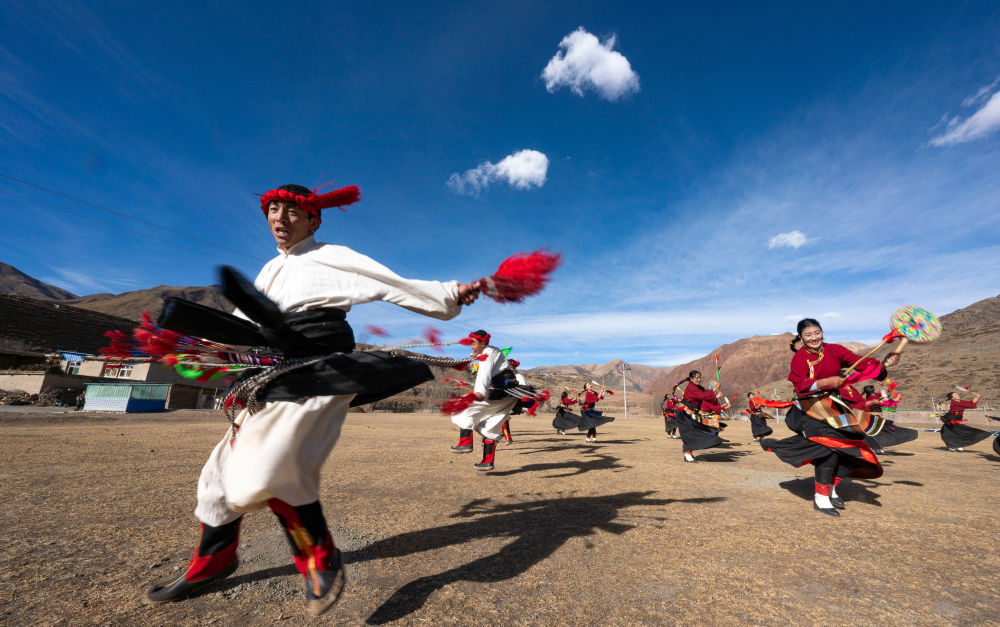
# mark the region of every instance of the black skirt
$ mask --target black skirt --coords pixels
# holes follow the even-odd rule
[[[942,424],[941,432],[941,437],[948,448],[962,448],[971,446],[991,436],[989,432],[965,425],[966,424],[948,422],[948,420],[958,420],[959,418],[951,414],[946,414],[941,418],[946,421]]]
[[[753,413],[749,415],[751,426],[752,436],[755,438],[760,438],[772,434],[773,430],[767,423],[762,414],[758,413]]]
[[[258,391],[258,398],[267,401],[293,401],[312,396],[327,396],[356,394],[349,405],[356,406],[371,403],[393,396],[425,382],[433,380],[434,376],[426,364],[401,356],[379,351],[334,354],[315,364],[285,373]]]
[[[850,468],[848,477],[872,479],[880,477],[884,472],[875,455],[863,440],[863,435],[833,428],[825,422],[813,418],[795,407],[790,407],[785,419],[786,425],[797,434],[781,440],[766,438],[759,441],[764,450],[773,452],[783,461],[795,467],[800,467],[806,464],[820,462],[833,453],[838,456],[840,464]]]
[[[668,433],[674,431],[678,428],[675,413],[664,414],[665,431]]]
[[[604,424],[614,421],[615,417],[605,416],[601,411],[591,410],[583,410],[581,413],[581,418],[578,427],[577,427],[579,431],[588,431]]]
[[[687,412],[677,411],[675,416],[684,451],[692,451],[712,448],[721,445],[724,441],[719,435],[719,430],[696,421]]]
[[[886,419],[882,430],[872,438],[866,438],[866,444],[869,439],[874,440],[878,448],[884,448],[897,445],[916,440],[918,436],[918,431],[914,429],[898,426],[892,420]]]
[[[553,428],[563,431],[575,428],[577,428],[580,423],[580,417],[561,406],[557,410],[557,411],[552,423]]]

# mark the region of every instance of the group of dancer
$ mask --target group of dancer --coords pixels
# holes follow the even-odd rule
[[[770,402],[748,392],[748,409],[753,439],[784,462],[796,467],[814,465],[814,509],[826,515],[838,517],[846,505],[836,488],[846,478],[875,479],[884,473],[876,455],[885,453],[885,448],[914,440],[918,434],[916,430],[899,426],[882,416],[882,395],[875,393],[875,385],[867,385],[860,394],[851,384],[867,379],[886,380],[886,367],[898,364],[900,352],[891,352],[881,361],[860,357],[841,345],[825,343],[821,323],[809,317],[800,321],[790,347],[793,353],[788,378],[794,388],[796,400],[789,402]],[[716,380],[706,389],[701,384],[701,372],[691,371],[664,399],[662,407],[667,437],[682,439],[685,462],[695,462],[694,451],[717,447],[725,442],[719,435],[727,426],[720,420],[724,415]],[[962,401],[958,391],[947,395],[951,405],[942,420],[941,436],[949,451],[961,452],[963,448],[999,433],[977,429],[964,424],[963,411],[977,407],[976,400]],[[795,435],[782,439],[767,438],[774,433],[763,410],[764,405],[788,408],[784,423]],[[1000,456],[1000,437],[994,437],[994,448]],[[686,383],[682,397],[677,388]]]
[[[321,226],[323,208],[346,206],[360,200],[360,191],[352,186],[324,194],[296,185],[285,185],[264,194],[259,204],[279,254],[264,266],[252,284],[230,269],[223,272],[223,292],[238,307],[232,316],[177,299],[167,303],[158,327],[149,321],[134,335],[146,354],[163,357],[171,341],[190,353],[192,340],[260,347],[280,357],[243,356],[259,369],[246,371],[232,388],[226,411],[232,425],[211,453],[198,478],[196,515],[201,533],[187,567],[180,575],[150,586],[144,598],[150,603],[176,602],[235,572],[240,526],[246,512],[267,508],[276,515],[290,546],[292,560],[304,579],[307,610],[318,615],[336,602],[346,582],[341,553],[332,539],[320,502],[320,470],[339,439],[348,408],[386,398],[434,378],[424,359],[395,351],[357,350],[346,315],[353,305],[382,300],[437,319],[452,319],[482,293],[497,300],[515,301],[538,290],[558,260],[522,258],[488,278],[468,283],[405,279],[371,259],[346,247],[317,242],[313,235]],[[847,477],[876,478],[883,473],[864,431],[876,406],[857,393],[840,370],[851,363],[881,378],[900,355],[892,353],[883,361],[863,360],[842,346],[825,343],[819,322],[807,318],[798,324],[789,376],[799,400],[788,411],[785,422],[795,435],[779,440],[767,438],[772,432],[760,407],[751,398],[750,411],[754,439],[791,466],[815,465],[815,509],[836,517],[845,506],[836,489]],[[473,433],[480,435],[483,455],[475,470],[493,470],[498,438],[511,442],[510,415],[526,407],[532,413],[543,398],[516,370],[518,363],[490,344],[491,335],[480,328],[466,337],[472,353],[468,361],[452,360],[451,365],[478,364],[471,391],[449,407],[460,438],[452,453],[470,453],[474,450]],[[717,380],[703,388],[700,371],[692,371],[677,387],[687,382],[682,396],[673,395],[663,406],[668,437],[681,439],[686,463],[696,463],[694,452],[722,445],[724,403]],[[552,425],[560,435],[573,428],[587,432],[587,442],[597,442],[597,428],[613,419],[595,408],[609,391],[587,382],[580,394],[564,390]],[[955,452],[983,438],[963,423],[962,412],[977,405],[954,395],[941,436]],[[889,425],[897,440],[908,438],[907,430]],[[890,444],[875,434],[876,451]],[[839,428],[831,425],[830,415],[844,422]]]
[[[559,405],[554,418],[552,424],[558,435],[566,435],[567,430],[576,429],[581,432],[586,431],[586,442],[597,443],[597,427],[615,420],[615,418],[607,415],[596,409],[597,402],[604,399],[611,391],[605,388],[598,392],[593,382],[587,382],[581,392],[575,395],[568,387],[562,391]],[[571,407],[579,403],[580,414],[574,414]]]

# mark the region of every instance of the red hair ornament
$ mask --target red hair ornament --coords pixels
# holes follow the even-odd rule
[[[291,203],[296,205],[317,219],[320,224],[322,220],[321,210],[326,208],[337,207],[344,211],[343,207],[354,203],[360,200],[360,188],[356,186],[349,186],[318,195],[315,188],[310,195],[304,196],[284,189],[273,189],[261,196],[261,211],[267,216],[269,203],[276,201]]]

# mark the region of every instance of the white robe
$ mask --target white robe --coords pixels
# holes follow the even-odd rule
[[[462,429],[471,429],[480,433],[485,439],[496,440],[502,435],[502,427],[512,409],[517,402],[516,398],[507,396],[499,400],[487,400],[491,378],[509,366],[506,358],[501,351],[490,345],[483,350],[487,356],[486,360],[480,363],[473,391],[483,396],[484,400],[476,401],[469,407],[452,417],[452,422]]]
[[[319,500],[320,469],[337,441],[353,395],[311,397],[303,402],[269,402],[252,416],[244,409],[235,419],[240,428],[234,440],[231,429],[214,449],[202,470],[198,485],[198,503],[194,514],[203,523],[218,527],[234,520],[244,512],[263,507],[270,498],[277,498],[293,506],[305,505]],[[435,318],[450,319],[459,314],[458,281],[442,282],[404,279],[373,260],[346,247],[319,243],[310,236],[264,266],[254,284],[286,313],[333,307],[348,310],[355,304],[384,300]]]

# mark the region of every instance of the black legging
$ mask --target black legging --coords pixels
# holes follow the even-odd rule
[[[839,456],[832,452],[815,465],[815,482],[822,485],[829,485],[833,482],[834,475],[842,479],[849,475],[850,469],[847,465],[840,464]]]
[[[589,429],[587,433],[587,437],[594,437],[598,434],[597,433],[596,427],[593,427]]]

